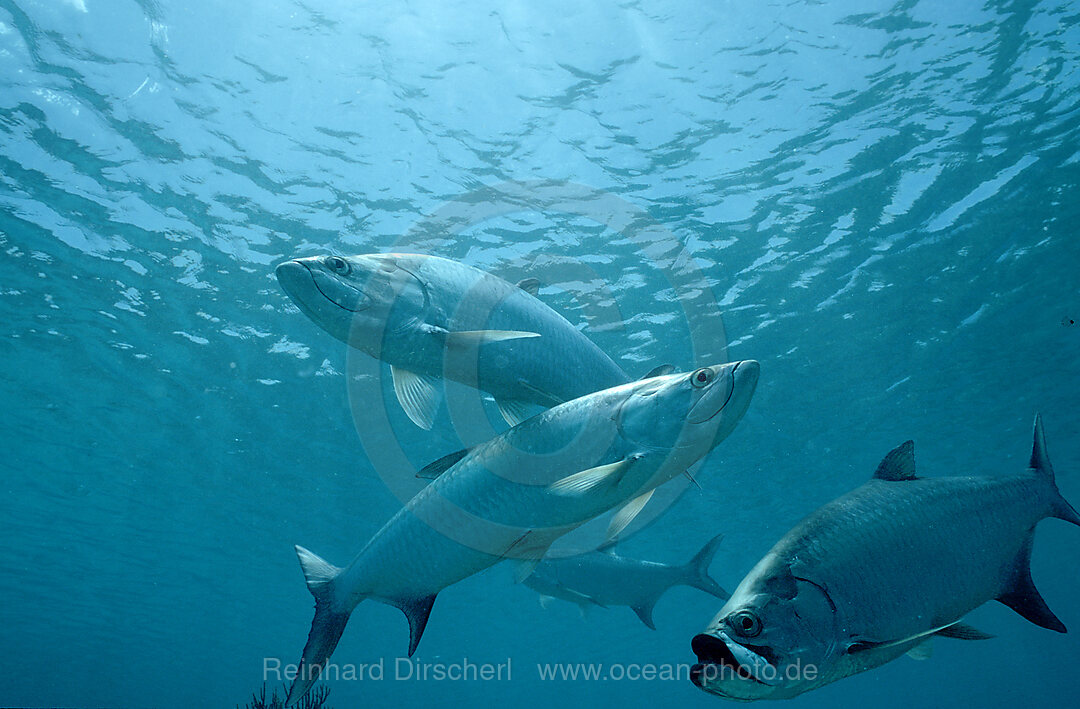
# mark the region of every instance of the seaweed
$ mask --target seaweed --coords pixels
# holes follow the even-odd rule
[[[276,687],[269,698],[267,698],[267,687],[264,682],[258,694],[253,693],[251,701],[242,708],[237,704],[237,709],[283,709],[285,701],[288,695],[288,685],[282,685],[283,696],[279,696]],[[297,709],[332,709],[326,704],[330,691],[329,687],[322,685],[315,688],[303,697],[299,703],[295,705]]]

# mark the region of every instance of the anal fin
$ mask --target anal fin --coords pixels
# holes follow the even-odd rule
[[[928,639],[910,649],[906,654],[911,658],[918,661],[924,661],[930,659],[933,653],[933,646],[932,639]]]
[[[1067,632],[1067,628],[1050,609],[1033,585],[1026,591],[1013,591],[999,596],[997,600],[1012,609],[1024,618],[1037,625],[1061,633]]]
[[[394,604],[402,611],[408,620],[410,629],[410,637],[408,653],[409,658],[414,654],[427,625],[430,613],[436,598],[436,593],[432,595],[420,598],[403,600]]]
[[[514,584],[523,583],[533,573],[550,546],[552,540],[540,534],[536,534],[531,530],[525,532],[502,553],[502,558],[512,558],[517,560],[514,571]]]
[[[640,620],[649,628],[656,631],[656,628],[652,616],[654,605],[654,601],[646,604],[631,607],[633,611],[637,614]]]
[[[1030,567],[1031,553],[1034,536],[1033,530],[1023,544],[1013,566],[1013,575],[1008,585],[1008,590],[996,599],[1036,625],[1061,633],[1067,632],[1066,627],[1050,609],[1036,588],[1031,577]]]
[[[533,574],[542,559],[537,558],[535,559],[522,559],[516,563],[514,570],[513,580],[515,584],[521,584]]]

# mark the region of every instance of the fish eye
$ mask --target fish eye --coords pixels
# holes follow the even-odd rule
[[[691,384],[696,388],[702,388],[710,384],[713,380],[715,375],[712,369],[707,367],[696,370],[691,376]]]
[[[347,261],[339,257],[331,256],[324,260],[325,265],[332,271],[340,275],[347,275],[350,271],[350,267]]]
[[[728,621],[738,635],[747,638],[751,638],[755,637],[761,633],[762,627],[761,621],[755,613],[746,610],[735,613]]]

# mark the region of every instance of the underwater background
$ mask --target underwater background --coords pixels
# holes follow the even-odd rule
[[[264,658],[298,661],[313,607],[292,548],[297,543],[344,565],[401,505],[370,464],[350,413],[346,348],[300,314],[277,285],[272,267],[292,256],[403,250],[439,253],[510,279],[540,278],[541,295],[636,377],[665,362],[687,371],[696,364],[677,294],[663,274],[677,252],[690,256],[722,312],[726,359],[759,359],[763,375],[747,416],[697,472],[698,481],[652,525],[619,545],[625,555],[682,564],[714,533],[726,534],[711,573],[728,591],[803,514],[864,482],[889,448],[913,437],[921,475],[1005,474],[1027,466],[1033,415],[1041,411],[1062,494],[1080,504],[1080,200],[1080,5],[1064,2],[460,2],[0,0],[0,660],[0,705],[205,707],[242,705],[263,683]],[[536,663],[694,663],[690,642],[722,605],[702,592],[677,587],[658,602],[653,632],[625,608],[595,609],[584,620],[568,602],[542,609],[504,564],[442,591],[416,658],[422,661],[512,663],[511,681],[331,681],[330,706],[381,706],[724,705],[685,681],[541,681]],[[1032,575],[1050,606],[1074,633],[1058,636],[993,603],[968,616],[992,641],[938,640],[930,661],[902,659],[790,701],[789,706],[1073,706],[1080,647],[1080,535],[1061,521],[1046,521],[1037,534]],[[551,203],[490,215],[439,234],[429,218],[505,184],[609,196],[661,228],[628,237],[587,200],[568,210]],[[360,664],[404,656],[409,632],[399,610],[371,602],[358,607],[333,661]],[[455,449],[445,430],[425,434],[395,413],[402,444],[418,466]]]

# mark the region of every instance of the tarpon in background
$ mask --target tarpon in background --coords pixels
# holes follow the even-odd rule
[[[384,525],[346,568],[336,568],[300,546],[297,551],[308,586],[316,601],[315,616],[286,706],[294,706],[317,679],[336,646],[353,609],[363,600],[372,598],[401,608],[410,622],[409,656],[417,649],[437,592],[504,559],[520,559],[519,578],[528,577],[555,539],[609,510],[625,504],[613,521],[612,536],[625,527],[656,487],[680,474],[732,432],[750,403],[760,373],[757,361],[745,361],[641,380],[581,397],[541,413],[475,447],[421,491]]]
[[[410,419],[423,429],[431,429],[440,401],[436,380],[445,377],[491,393],[506,421],[513,426],[528,416],[528,404],[548,407],[628,382],[630,378],[614,361],[562,316],[535,297],[539,282],[530,278],[516,285],[465,264],[435,256],[411,254],[371,254],[352,256],[319,256],[295,259],[280,264],[275,271],[281,286],[303,313],[336,338],[390,365],[395,394]]]
[[[691,681],[706,691],[734,700],[787,699],[853,674],[877,667],[908,652],[920,653],[934,635],[972,640],[990,637],[962,622],[963,616],[989,600],[1000,601],[1034,624],[1062,633],[1066,630],[1035,588],[1029,571],[1035,526],[1042,518],[1055,517],[1080,525],[1080,516],[1057,490],[1039,416],[1035,418],[1033,450],[1027,472],[997,477],[916,478],[911,440],[887,454],[870,482],[818,509],[782,538],[751,571],[706,630],[691,641],[699,662],[691,671]]]
[[[723,535],[719,535],[709,541],[690,561],[683,565],[667,564],[630,558],[617,555],[610,546],[578,556],[551,559],[546,557],[523,583],[541,594],[541,602],[544,606],[553,597],[576,603],[582,610],[593,605],[604,607],[623,606],[631,608],[646,626],[655,630],[652,614],[655,604],[666,591],[675,586],[684,585],[699,589],[721,599],[727,599],[730,595],[707,574]]]

